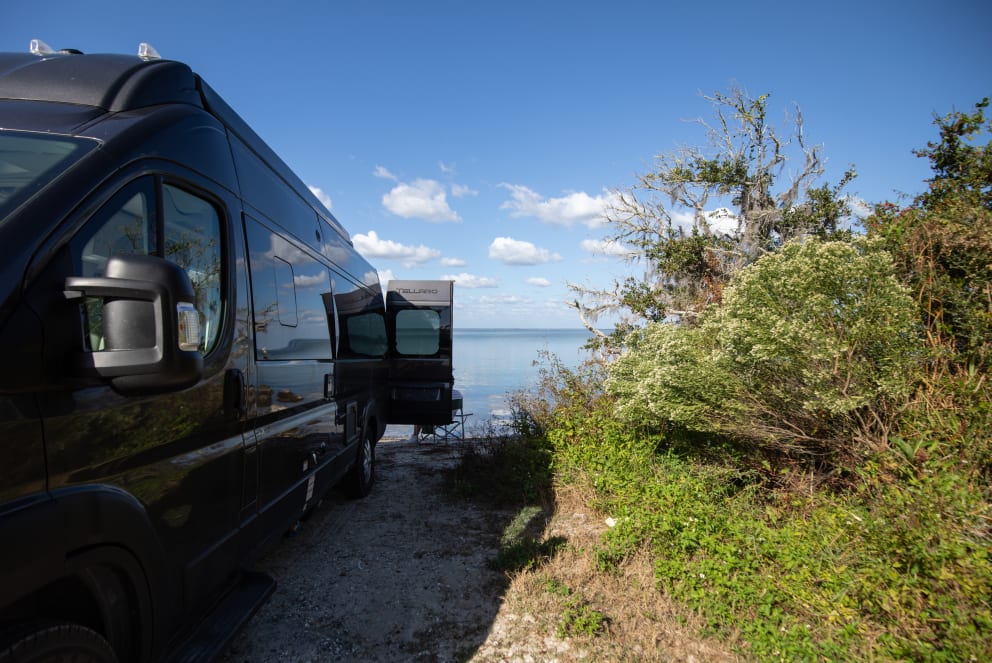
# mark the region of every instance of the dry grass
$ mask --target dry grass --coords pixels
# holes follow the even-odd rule
[[[471,660],[476,661],[670,661],[736,661],[741,659],[725,644],[699,636],[701,625],[695,616],[656,589],[649,555],[639,555],[627,561],[617,574],[605,574],[596,567],[595,550],[602,533],[606,530],[605,515],[590,512],[580,490],[569,486],[558,486],[556,512],[544,534],[544,540],[563,536],[569,542],[539,566],[513,574],[504,603],[486,641]],[[604,618],[600,629],[563,629],[563,616],[577,605]]]

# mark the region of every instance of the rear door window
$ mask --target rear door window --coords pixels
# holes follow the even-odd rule
[[[410,309],[397,312],[395,321],[396,327],[396,350],[398,354],[408,356],[414,355],[425,356],[432,356],[438,353],[440,342],[440,316],[437,311],[428,309]]]

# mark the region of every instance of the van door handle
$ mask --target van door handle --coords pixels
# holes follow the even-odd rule
[[[244,376],[240,369],[228,369],[225,374],[224,385],[224,406],[225,416],[230,419],[241,419],[245,417],[247,413],[246,390]]]

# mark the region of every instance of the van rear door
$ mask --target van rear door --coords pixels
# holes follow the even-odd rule
[[[452,358],[452,319],[453,281],[395,280],[389,282],[386,299],[387,324],[389,337],[389,423],[422,425],[443,424],[451,422],[453,377]]]

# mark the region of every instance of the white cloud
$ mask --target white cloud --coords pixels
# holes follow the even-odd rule
[[[302,289],[305,288],[322,285],[326,287],[330,284],[329,283],[327,272],[322,270],[319,274],[313,275],[295,275],[293,279],[295,286]]]
[[[456,275],[442,275],[439,280],[453,280],[457,286],[468,288],[495,288],[499,286],[499,282],[496,278],[479,276],[463,272]]]
[[[673,227],[680,227],[686,230],[691,230],[694,220],[694,215],[692,212],[681,210],[670,210],[670,218]]]
[[[466,265],[466,261],[462,259],[458,258],[447,257],[441,259],[441,265],[447,267],[462,267]]]
[[[532,277],[527,279],[527,283],[536,286],[543,287],[547,287],[551,286],[551,282],[549,279],[542,277]]]
[[[581,248],[585,251],[592,254],[621,258],[626,258],[632,256],[633,250],[620,243],[613,240],[600,240],[586,239],[581,242]]]
[[[715,233],[732,234],[736,232],[738,224],[737,216],[730,210],[726,208],[718,208],[718,209],[703,213],[710,227],[711,231]]]
[[[453,183],[451,186],[451,191],[453,196],[457,198],[463,198],[467,196],[477,196],[479,192],[468,187]]]
[[[534,265],[563,260],[562,256],[539,247],[529,242],[521,241],[506,237],[496,237],[489,247],[489,257],[510,265]]]
[[[421,245],[415,247],[388,240],[380,239],[375,230],[370,230],[367,235],[359,234],[354,235],[353,240],[356,249],[367,259],[381,258],[398,260],[406,267],[422,264],[441,256],[440,251]]]
[[[387,210],[396,215],[406,218],[419,218],[433,222],[461,222],[461,217],[449,207],[444,187],[438,181],[426,179],[417,179],[410,183],[399,183],[389,192],[383,196],[382,203]]]
[[[531,299],[509,294],[503,294],[501,295],[483,296],[478,298],[476,301],[480,304],[485,305],[507,305],[511,304],[516,305],[528,305],[534,303]]]
[[[455,174],[455,164],[448,165],[441,161],[439,161],[438,164],[439,168],[443,173],[448,174]]]
[[[732,211],[726,208],[718,208],[703,213],[704,218],[709,225],[712,232],[726,234],[732,234],[736,232],[737,228],[737,217]],[[693,212],[686,210],[677,210],[670,213],[673,226],[691,230],[695,217]]]
[[[857,217],[863,219],[874,213],[874,210],[873,206],[860,197],[849,195],[844,198],[850,207],[853,214]]]
[[[398,178],[387,169],[383,166],[377,165],[373,171],[373,175],[378,178],[391,180],[394,181],[398,181]]]
[[[526,186],[504,183],[499,186],[509,190],[512,198],[501,205],[501,209],[509,209],[513,217],[530,216],[535,217],[546,223],[568,226],[583,224],[591,228],[606,224],[606,212],[615,204],[616,199],[615,194],[609,193],[593,197],[584,192],[574,192],[559,198],[545,198]]]
[[[317,198],[328,210],[332,210],[332,201],[330,197],[321,189],[311,185],[307,185],[310,190]]]

